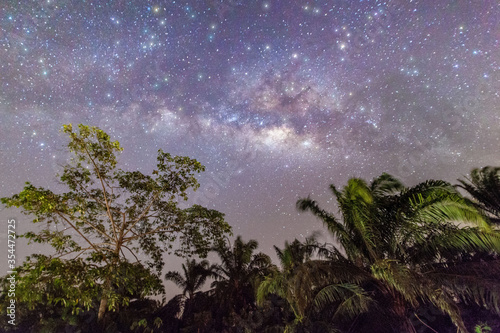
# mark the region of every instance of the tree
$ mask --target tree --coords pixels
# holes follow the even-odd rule
[[[192,260],[187,260],[185,264],[182,264],[183,274],[182,276],[179,272],[172,271],[166,272],[165,279],[173,282],[182,289],[182,294],[190,299],[192,299],[196,291],[202,288],[207,278],[213,275],[213,267],[209,267],[209,262],[206,260],[197,263],[195,259],[190,259]]]
[[[334,331],[333,327],[324,318],[336,318],[340,316],[350,315],[342,310],[348,306],[350,310],[354,307],[360,312],[366,311],[371,299],[366,296],[362,289],[350,283],[331,284],[327,287],[337,293],[339,303],[334,311],[327,314],[321,313],[321,309],[313,302],[315,296],[321,288],[329,279],[329,275],[334,273],[329,270],[324,270],[326,261],[322,260],[323,256],[332,254],[329,248],[325,245],[320,245],[316,240],[316,235],[306,238],[305,243],[295,240],[291,243],[285,242],[284,249],[275,248],[282,270],[275,270],[260,284],[257,293],[257,301],[260,306],[269,294],[277,295],[286,301],[294,316],[293,321],[287,324],[284,332],[289,332],[313,329],[319,326],[322,331]]]
[[[32,255],[36,259],[28,258],[21,266],[16,269],[16,320],[22,331],[31,331],[50,332],[63,330],[72,326],[78,327],[88,331],[98,331],[96,320],[98,314],[97,310],[102,292],[102,285],[98,282],[105,273],[106,268],[87,262],[81,258],[66,260],[59,258],[52,258],[45,255]],[[133,321],[142,319],[139,317],[131,317],[130,312],[138,301],[145,305],[149,300],[144,297],[164,289],[161,282],[157,277],[139,263],[132,263],[122,260],[117,267],[113,281],[113,289],[119,300],[114,299],[116,311],[128,314],[120,317]],[[106,331],[110,331],[114,324],[121,325],[115,314],[110,314],[114,317],[106,323]],[[5,304],[9,302],[6,292],[0,292],[0,308],[4,309]],[[0,290],[8,290],[9,281],[5,277],[0,280]],[[6,329],[12,328],[12,325],[1,325]]]
[[[198,262],[194,259],[185,261],[187,262],[182,265],[183,274],[175,271],[166,272],[165,279],[173,282],[182,289],[182,294],[173,298],[179,302],[179,310],[178,317],[184,318],[186,314],[190,314],[193,307],[192,303],[196,301],[195,297],[195,293],[203,287],[208,277],[214,276],[214,266],[209,266],[209,262],[205,260]]]
[[[305,244],[296,239],[291,243],[286,240],[284,250],[274,246],[275,251],[280,262],[281,270],[273,270],[260,284],[257,291],[257,303],[261,307],[269,294],[276,294],[287,302],[294,315],[294,324],[301,323],[304,318],[307,304],[307,293],[312,287],[312,281],[304,279],[299,277],[303,264],[310,260],[318,245],[313,237],[306,239]],[[287,329],[287,332],[292,325],[289,325]]]
[[[199,292],[208,278],[214,276],[214,266],[209,264],[208,260],[203,260],[198,263],[195,259],[191,259],[182,264],[182,273],[174,271],[166,272],[165,279],[173,282],[182,289],[182,294],[177,295],[170,300],[170,306],[176,305],[177,312],[175,314],[175,318],[181,319],[180,324],[183,332],[191,332],[189,331],[204,332],[209,328],[209,324],[211,317],[210,307],[213,306],[212,296],[205,292]]]
[[[322,220],[339,245],[333,247],[329,260],[315,268],[318,273],[323,272],[325,282],[317,291],[314,303],[320,307],[329,304],[336,304],[345,297],[338,287],[347,283],[361,289],[363,299],[372,299],[371,310],[378,304],[381,312],[385,307],[387,317],[391,319],[396,332],[415,332],[409,318],[420,304],[431,304],[450,317],[460,331],[467,332],[456,301],[467,303],[472,302],[499,312],[500,284],[497,279],[500,269],[496,260],[488,272],[481,272],[477,263],[463,263],[460,259],[464,253],[500,253],[500,235],[491,230],[487,219],[464,199],[450,184],[442,181],[428,181],[407,189],[394,177],[384,174],[369,184],[358,178],[351,178],[341,192],[334,185],[329,186],[338,203],[341,219],[319,207],[315,201],[309,198],[298,200],[297,207],[301,210],[311,212]],[[354,304],[343,303],[353,315],[363,311]]]
[[[223,312],[229,315],[233,314],[240,315],[243,313],[255,308],[255,292],[258,285],[265,276],[273,268],[270,257],[263,253],[252,253],[258,248],[258,242],[254,240],[244,242],[239,235],[232,246],[224,242],[220,243],[213,249],[220,258],[221,263],[215,265],[216,280],[211,284],[223,310]]]
[[[488,166],[481,169],[472,169],[470,177],[463,180],[459,179],[460,184],[457,186],[467,191],[475,200],[476,205],[481,209],[491,215],[490,218],[494,223],[500,224],[500,167],[494,167]]]
[[[31,242],[50,244],[56,251],[51,257],[38,256],[38,262],[27,261],[21,278],[27,280],[40,273],[48,278],[56,274],[60,285],[64,285],[65,294],[58,300],[69,306],[90,308],[94,306],[91,295],[99,297],[98,322],[103,321],[106,310],[116,310],[120,304],[128,304],[129,297],[120,292],[120,288],[132,288],[126,285],[133,276],[143,275],[145,271],[156,278],[150,278],[143,292],[159,292],[157,282],[163,266],[163,253],[173,253],[180,256],[198,255],[203,256],[230,231],[230,227],[225,221],[222,213],[196,205],[186,209],[178,208],[178,200],[187,200],[188,192],[199,187],[195,174],[205,170],[197,160],[186,157],[172,156],[159,149],[156,168],[150,176],[137,171],[127,171],[117,168],[117,154],[123,150],[117,141],[111,141],[110,136],[98,128],[80,125],[76,132],[71,125],[64,125],[63,130],[70,138],[68,148],[75,156],[63,169],[60,181],[68,188],[68,192],[57,194],[50,190],[35,186],[28,182],[20,193],[0,200],[8,207],[21,207],[24,213],[36,217],[32,222],[43,226],[39,232],[27,232],[24,236]],[[80,265],[81,279],[75,282],[67,276],[59,275],[61,265]],[[82,282],[86,287],[80,290],[72,287]],[[128,265],[129,258],[134,258],[138,265]],[[172,249],[175,240],[179,242],[179,248]],[[127,267],[127,274],[123,274],[123,267]],[[140,254],[147,259],[139,260]],[[32,293],[41,292],[43,288]]]

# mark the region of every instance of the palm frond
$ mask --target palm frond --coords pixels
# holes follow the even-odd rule
[[[415,283],[415,281],[419,281],[420,277],[414,272],[404,265],[401,264],[395,260],[388,259],[384,259],[375,263],[370,267],[372,275],[378,280],[380,281],[391,290],[397,291],[412,307],[416,307],[419,304],[418,299],[421,294],[421,284]]]
[[[302,199],[298,200],[296,205],[299,210],[304,211],[309,211],[322,220],[325,225],[332,235],[340,241],[344,246],[348,246],[348,244],[344,244],[349,237],[349,235],[342,223],[338,222],[334,215],[329,213],[322,209],[320,209],[316,201],[313,200],[308,197],[307,199]]]
[[[165,274],[165,279],[171,281],[175,283],[178,287],[183,288],[185,287],[186,282],[179,272],[170,271]]]
[[[382,175],[374,179],[370,185],[371,193],[376,197],[383,197],[389,195],[393,195],[401,191],[405,188],[402,182],[396,178],[389,174],[383,173]]]
[[[430,256],[432,255],[434,258],[438,256],[446,256],[446,254],[466,252],[470,253],[479,252],[486,252],[494,251],[500,254],[500,234],[496,232],[491,232],[479,230],[476,228],[458,228],[454,229],[450,229],[438,234],[428,237],[425,241],[417,243],[415,246],[418,250],[413,254],[414,258],[418,258],[418,256],[425,252]]]
[[[496,259],[491,261],[465,262],[445,267],[439,267],[435,266],[434,269],[426,274],[426,278],[438,285],[445,286],[445,290],[453,290],[453,295],[466,304],[473,303],[486,308],[500,315],[500,260]]]
[[[269,294],[275,294],[286,300],[288,299],[288,295],[287,291],[285,287],[285,281],[283,275],[277,272],[265,278],[265,280],[261,282],[257,290],[256,297],[257,305],[261,306]]]
[[[432,304],[436,306],[439,310],[448,315],[452,321],[461,333],[468,333],[468,331],[462,318],[458,307],[451,296],[447,294],[444,290],[440,289],[431,294],[429,298]]]
[[[428,205],[422,205],[424,199],[419,197],[417,201],[411,203],[417,205],[421,206],[418,213],[420,220],[433,223],[439,223],[453,221],[451,222],[471,224],[478,226],[485,230],[489,230],[490,228],[487,218],[475,208],[464,203],[450,200],[434,202]]]
[[[355,284],[347,283],[340,284],[331,284],[321,289],[316,295],[314,299],[314,305],[318,311],[325,307],[334,303],[339,303],[334,313],[333,318],[343,317],[352,318],[369,310],[371,306],[376,303],[363,288]]]
[[[456,186],[465,190],[474,198],[476,206],[494,216],[493,220],[497,221],[500,216],[500,167],[494,167],[488,166],[481,169],[473,169],[471,173],[471,178],[463,180],[459,179],[460,184]]]

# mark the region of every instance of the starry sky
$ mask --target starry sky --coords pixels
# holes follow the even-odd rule
[[[272,254],[272,245],[282,246],[285,240],[300,239],[323,227],[319,221],[295,210],[296,199],[310,195],[327,208],[335,210],[327,185],[343,186],[350,177],[370,179],[388,171],[410,185],[428,179],[443,179],[453,182],[473,168],[500,164],[500,3],[496,0],[413,0],[366,0],[296,1],[280,0],[72,1],[52,0],[16,1],[4,0],[0,6],[0,167],[2,196],[16,194],[28,180],[36,185],[59,189],[55,174],[69,157],[64,148],[67,138],[59,132],[64,123],[81,123],[101,127],[126,148],[120,159],[123,168],[149,172],[153,169],[158,149],[198,159],[207,169],[199,178],[202,187],[188,201],[223,211],[235,234],[258,240],[262,251]],[[32,228],[29,218],[13,210],[1,210],[0,218],[17,217],[19,232]],[[6,232],[1,231],[0,245],[6,244]],[[34,252],[24,247],[19,251]]]

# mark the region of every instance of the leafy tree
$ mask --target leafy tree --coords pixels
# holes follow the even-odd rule
[[[28,260],[23,266],[20,278],[25,281],[34,281],[38,278],[52,279],[62,293],[57,299],[50,298],[43,300],[55,303],[62,302],[65,306],[91,308],[96,298],[100,299],[98,309],[98,321],[103,321],[106,310],[117,310],[119,306],[128,304],[131,294],[144,296],[149,293],[161,292],[162,288],[158,281],[163,265],[163,253],[173,253],[180,256],[198,255],[203,256],[226,234],[230,232],[230,227],[224,220],[222,213],[196,205],[186,209],[178,208],[178,200],[187,200],[188,190],[196,190],[199,186],[194,174],[204,171],[204,167],[197,161],[188,157],[172,156],[159,149],[156,168],[150,176],[137,171],[125,171],[117,167],[117,154],[123,150],[117,141],[111,141],[110,136],[98,128],[80,125],[76,132],[71,125],[64,125],[63,130],[70,138],[68,148],[75,156],[64,168],[59,180],[68,188],[67,192],[58,194],[50,190],[35,186],[28,182],[20,193],[1,199],[3,204],[22,208],[24,213],[35,217],[34,223],[43,227],[37,232],[27,232],[24,236],[31,242],[51,244],[56,253],[51,257],[39,256],[37,261]],[[32,289],[18,295],[23,302],[40,301],[47,287],[38,282]],[[129,283],[142,276],[146,282],[136,291]],[[63,273],[69,268],[82,272],[73,276]],[[128,258],[134,258],[137,264],[128,264]],[[173,249],[174,241],[178,241],[179,248]]]
[[[85,282],[89,276],[84,270],[86,266],[79,260],[65,263],[60,260],[48,261],[46,256],[37,255],[39,260],[32,262],[28,259],[24,264],[16,269],[16,326],[10,325],[4,320],[5,315],[0,318],[0,331],[11,331],[32,332],[53,332],[61,330],[67,327],[80,327],[85,331],[92,331],[92,318],[96,318],[97,312],[93,313],[91,309],[87,310],[93,303],[95,294],[90,285]],[[9,301],[6,291],[10,283],[6,276],[0,279],[0,310],[5,313],[5,306]],[[67,292],[78,292],[81,287],[88,298],[79,300],[79,306],[69,307],[65,297]],[[41,263],[45,263],[54,274],[47,276]],[[65,278],[68,284],[61,282]]]
[[[457,186],[466,190],[475,200],[476,205],[481,209],[489,214],[492,222],[500,224],[500,167],[494,167],[488,166],[481,169],[473,169],[471,172],[470,178],[463,180],[459,179],[460,184]]]
[[[460,260],[463,253],[500,252],[500,235],[492,231],[486,218],[473,207],[448,183],[441,181],[428,181],[407,189],[394,177],[384,174],[369,184],[362,179],[351,178],[341,192],[333,185],[329,186],[337,201],[341,219],[319,207],[315,201],[309,198],[299,200],[296,205],[300,210],[309,211],[321,219],[339,244],[332,249],[329,260],[310,268],[313,275],[323,275],[324,283],[318,290],[313,301],[316,306],[322,307],[328,304],[337,304],[345,298],[342,287],[348,284],[359,290],[351,290],[359,299],[372,300],[370,308],[385,312],[387,318],[392,318],[391,325],[396,332],[415,332],[410,319],[416,308],[422,304],[431,304],[450,317],[453,322],[462,333],[467,331],[456,302],[476,303],[499,312],[500,283],[497,278],[500,271],[500,267],[496,261],[487,273],[477,269],[478,263],[465,263]],[[343,302],[344,310],[354,314],[362,312],[364,302],[347,303]]]

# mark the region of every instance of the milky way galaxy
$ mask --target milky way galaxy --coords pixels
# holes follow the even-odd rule
[[[388,171],[410,185],[428,179],[442,179],[454,182],[475,167],[500,164],[500,5],[496,0],[394,1],[359,0],[305,1],[182,0],[170,1],[61,1],[3,1],[0,7],[0,112],[1,116],[0,167],[3,197],[19,192],[25,181],[51,188],[58,187],[55,174],[68,157],[64,149],[66,138],[60,132],[63,123],[98,125],[126,148],[120,159],[123,168],[151,172],[159,147],[171,153],[195,158],[207,167],[199,179],[201,187],[189,200],[224,212],[236,235],[259,240],[261,250],[271,254],[273,243],[281,247],[285,240],[299,239],[322,227],[319,221],[295,210],[296,199],[310,195],[334,211],[327,185],[343,186],[350,177],[372,178]],[[28,230],[30,218],[3,208],[0,219],[16,215],[21,230]]]

